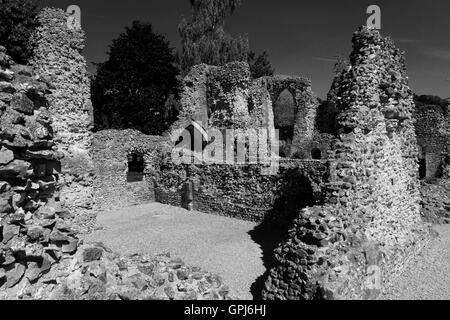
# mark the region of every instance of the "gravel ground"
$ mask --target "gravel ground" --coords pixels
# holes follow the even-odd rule
[[[252,299],[250,288],[257,278],[264,274],[266,270],[262,261],[263,253],[261,247],[253,241],[248,232],[255,228],[255,223],[195,212],[189,212],[183,209],[155,203],[137,206],[116,211],[103,213],[98,216],[97,221],[104,228],[84,237],[86,241],[100,241],[112,249],[122,254],[144,253],[155,254],[168,252],[174,257],[181,257],[189,266],[196,266],[213,273],[219,274],[234,293],[242,299]]]
[[[436,226],[435,230],[439,233],[439,237],[433,240],[411,264],[397,280],[390,292],[384,296],[384,299],[393,300],[450,300],[450,226]]]
[[[262,247],[249,235],[258,224],[239,220],[195,212],[189,212],[183,209],[155,203],[100,214],[96,220],[104,228],[84,237],[88,241],[100,241],[121,254],[145,253],[154,254],[170,252],[173,257],[181,257],[188,265],[200,267],[207,271],[219,274],[234,293],[242,299],[253,299],[250,291],[251,285],[265,273]],[[387,300],[450,300],[450,226],[436,226],[435,230],[440,234],[414,260],[392,286],[391,290],[382,297]]]

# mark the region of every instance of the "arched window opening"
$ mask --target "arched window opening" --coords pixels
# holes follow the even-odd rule
[[[279,129],[280,151],[280,157],[287,157],[289,156],[294,133],[294,129],[296,112],[296,106],[294,98],[290,91],[286,88],[278,97],[274,104],[274,119],[275,129]]]

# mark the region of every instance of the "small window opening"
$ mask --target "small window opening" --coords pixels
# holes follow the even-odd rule
[[[426,178],[426,160],[425,158],[421,158],[420,160],[419,158],[419,178],[422,180]]]
[[[144,175],[144,167],[145,169],[144,159],[143,155],[139,153],[130,153],[127,158],[128,162],[127,182],[136,182],[143,181]]]
[[[319,149],[316,148],[311,151],[311,155],[312,159],[317,160],[321,160],[322,158],[322,153],[320,149]]]

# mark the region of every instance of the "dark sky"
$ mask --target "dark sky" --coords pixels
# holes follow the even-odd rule
[[[351,49],[351,38],[354,31],[367,20],[366,9],[371,4],[380,5],[382,14],[382,34],[391,36],[407,54],[408,73],[411,85],[417,94],[431,94],[446,97],[450,97],[450,21],[448,17],[450,13],[450,0],[380,0],[376,1],[356,0],[244,0],[243,4],[226,23],[226,30],[233,34],[244,33],[249,36],[251,48],[257,52],[267,50],[278,74],[300,75],[308,77],[312,80],[314,91],[324,99],[329,89],[332,78],[333,57],[339,55],[347,57]],[[189,0],[137,0],[117,1],[95,0],[41,0],[42,6],[51,6],[66,9],[68,5],[77,4],[82,10],[82,25],[88,36],[85,55],[89,62],[103,62],[106,58],[106,52],[112,39],[117,37],[132,20],[137,19],[152,23],[155,31],[166,36],[174,48],[178,49],[180,45],[177,26],[182,15],[190,16]]]

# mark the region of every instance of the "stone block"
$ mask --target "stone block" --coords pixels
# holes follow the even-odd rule
[[[26,95],[22,93],[15,94],[11,101],[11,105],[12,109],[17,111],[26,115],[33,115],[34,109],[34,104]]]
[[[0,165],[6,165],[13,161],[14,159],[14,152],[4,147],[2,147],[0,151]]]
[[[95,247],[91,247],[93,248],[85,248],[83,252],[83,260],[84,262],[88,262],[97,261],[101,259],[103,254],[103,249]]]

